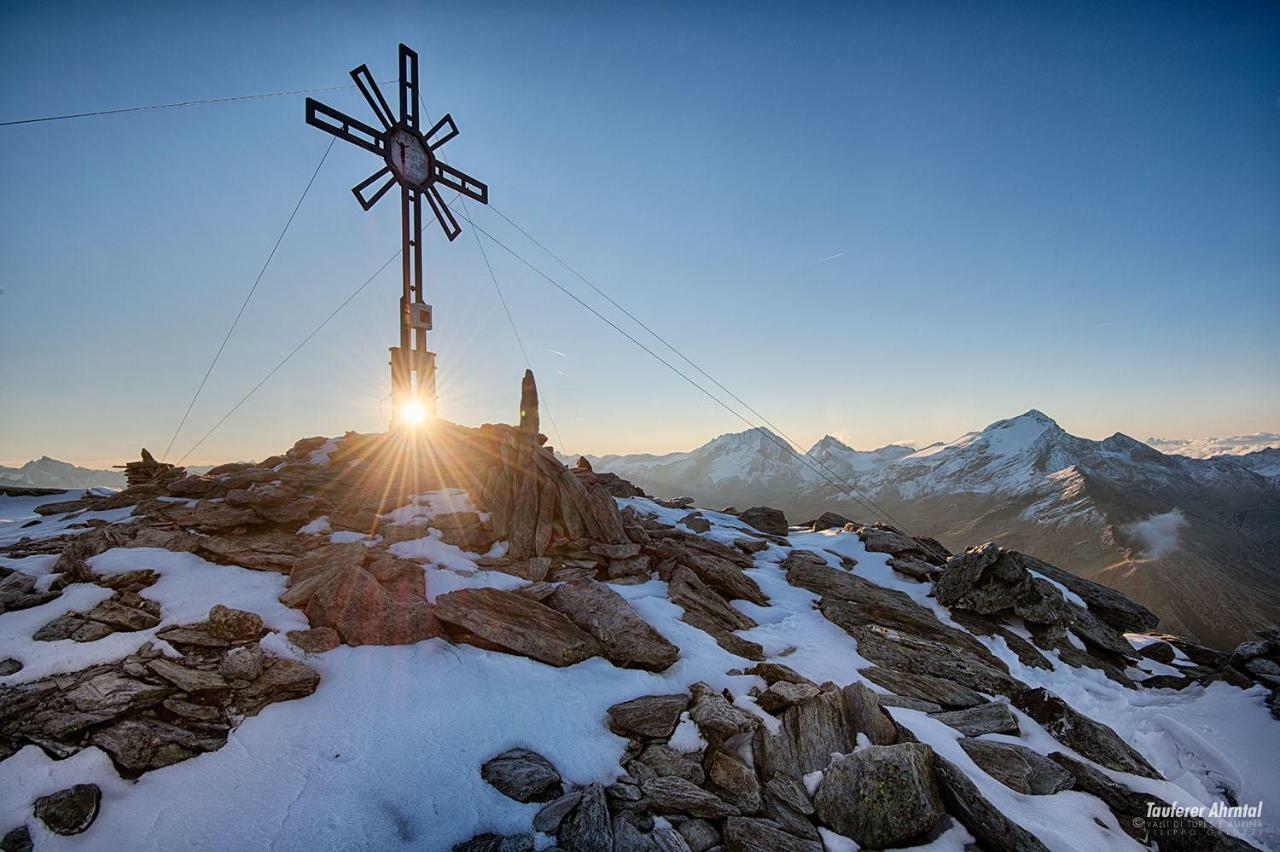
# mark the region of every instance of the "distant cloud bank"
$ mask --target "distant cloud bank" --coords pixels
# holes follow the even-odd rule
[[[1197,458],[1207,458],[1218,455],[1242,455],[1272,447],[1280,447],[1280,433],[1260,432],[1245,435],[1210,438],[1180,439],[1148,438],[1146,443],[1164,453],[1175,454]]]

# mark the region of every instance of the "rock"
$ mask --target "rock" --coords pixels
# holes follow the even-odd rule
[[[725,631],[748,629],[756,626],[755,622],[747,616],[729,605],[727,601],[705,583],[690,569],[684,566],[677,566],[673,572],[668,591],[669,600],[685,609],[685,620],[699,627],[705,622]]]
[[[163,629],[157,632],[156,637],[176,646],[188,646],[205,649],[225,648],[230,644],[225,640],[214,637],[202,626],[178,626],[174,625]]]
[[[230,680],[252,681],[257,679],[263,671],[264,657],[262,649],[259,645],[251,645],[232,648],[226,654],[220,663],[219,670],[224,677]]]
[[[26,826],[22,825],[15,828],[6,833],[0,840],[0,852],[33,852],[33,845],[29,830]]]
[[[928,746],[916,743],[904,743],[890,746],[872,746],[853,753],[834,757],[826,771],[814,799],[815,812],[824,823],[866,848],[881,848],[900,844],[931,831],[945,815],[934,775],[934,753]]]
[[[633,735],[665,740],[673,733],[681,715],[688,708],[690,697],[684,693],[644,696],[611,706],[607,712],[608,728],[622,737]]]
[[[168,698],[163,703],[164,708],[175,715],[190,720],[202,722],[212,722],[219,721],[223,715],[217,707],[192,703],[175,698]]]
[[[184,692],[198,692],[214,690],[224,690],[228,688],[227,681],[217,673],[186,667],[167,658],[160,658],[147,663],[148,668],[157,675],[170,682]]]
[[[712,790],[727,802],[737,807],[741,813],[752,814],[760,810],[762,802],[760,784],[753,769],[734,753],[721,747],[713,749],[707,759],[706,773]]]
[[[1061,592],[1048,581],[1032,575],[1020,553],[999,547],[991,541],[948,560],[935,586],[935,597],[945,606],[970,610],[985,615],[1008,612],[1030,622],[1053,624],[1070,621],[1066,602]]]
[[[582,793],[576,790],[565,794],[546,804],[534,817],[532,827],[535,832],[554,835],[557,831],[565,816],[577,806],[582,797]]]
[[[484,763],[481,769],[481,776],[487,782],[509,797],[523,803],[536,802],[547,802],[563,795],[560,774],[546,758],[530,750],[517,748],[504,752]]]
[[[767,534],[785,537],[790,529],[783,511],[768,507],[752,507],[738,514],[739,519],[756,529]]]
[[[952,763],[935,755],[936,771],[942,799],[949,813],[959,821],[988,852],[1049,852],[1036,837],[1008,818],[983,797],[971,780]]]
[[[704,852],[720,845],[721,841],[720,834],[712,823],[699,817],[682,821],[676,829],[683,839],[691,852]]]
[[[757,539],[744,538],[740,538],[733,541],[734,546],[748,554],[754,554],[767,550],[770,542]]]
[[[135,777],[142,773],[189,759],[201,753],[218,749],[226,740],[225,733],[219,735],[199,734],[161,720],[147,717],[121,720],[98,729],[91,734],[90,742],[109,754],[120,771],[128,777]]]
[[[705,772],[700,762],[687,755],[673,750],[665,745],[656,743],[646,746],[636,759],[653,772],[656,777],[669,776],[676,776],[698,785],[705,783]]]
[[[14,674],[22,670],[23,666],[22,662],[11,657],[0,660],[0,676],[6,676]]]
[[[61,835],[73,835],[81,833],[89,828],[97,817],[101,800],[101,791],[96,784],[79,784],[35,800],[34,815],[45,824],[51,832]]]
[[[811,521],[805,522],[799,526],[806,526],[815,532],[833,528],[842,529],[847,525],[853,523],[850,519],[836,513],[828,511],[824,511],[819,517]]]
[[[880,523],[876,523],[855,529],[868,552],[887,552],[900,559],[918,559],[933,565],[942,565],[951,555],[949,551],[935,540],[925,537],[910,536],[893,526]]]
[[[666,669],[678,659],[679,649],[638,615],[621,596],[604,584],[591,580],[580,580],[561,584],[547,600],[548,604],[597,640],[603,648],[605,657],[619,666],[639,668],[657,672]]]
[[[1157,640],[1145,645],[1138,650],[1138,654],[1142,657],[1166,664],[1172,664],[1176,657],[1176,653],[1173,646],[1166,642]]]
[[[945,679],[981,693],[1011,695],[1026,687],[1009,675],[1004,664],[986,652],[982,655],[976,655],[947,641],[924,639],[912,634],[884,628],[874,624],[861,626],[844,623],[842,627],[857,639],[859,654],[879,665],[913,674]],[[821,607],[826,614],[827,608],[825,604]]]
[[[770,733],[764,726],[757,729],[751,743],[755,767],[762,777],[769,777],[778,772],[798,778],[817,770],[825,770],[830,762],[832,754],[852,752],[855,744],[855,734],[845,715],[841,691],[833,684],[827,684],[817,696],[787,709],[781,716],[782,726],[778,733]]]
[[[775,773],[764,786],[763,794],[765,815],[777,823],[785,833],[809,840],[819,840],[820,836],[810,819],[814,812],[813,805],[809,798],[806,788],[800,780],[782,773]]]
[[[533,835],[527,833],[509,836],[503,836],[490,833],[483,833],[452,847],[452,852],[533,852],[535,847]]]
[[[1144,846],[1168,852],[1236,852],[1257,851],[1250,844],[1225,834],[1200,817],[1186,816],[1175,818],[1148,818],[1152,807],[1169,807],[1169,803],[1152,795],[1133,791],[1120,785],[1093,767],[1059,752],[1053,752],[1048,757],[1074,776],[1076,789],[1099,798],[1114,814],[1120,828]]]
[[[1022,745],[964,737],[958,741],[960,745],[973,761],[987,773],[1015,791],[1031,795],[1049,795],[1074,786],[1074,779],[1071,774],[1046,757]]]
[[[860,682],[854,682],[840,689],[846,719],[854,732],[865,734],[873,745],[890,745],[898,741],[897,728],[892,718],[881,709],[878,695]]]
[[[110,635],[115,631],[103,623],[88,621],[74,613],[67,613],[52,620],[37,630],[32,637],[34,641],[56,641],[68,639],[79,642],[92,642]]]
[[[156,626],[161,621],[157,615],[139,608],[129,607],[116,598],[103,601],[84,614],[84,619],[106,625],[118,632],[135,632]]]
[[[556,837],[559,844],[566,852],[612,852],[613,836],[605,795],[601,784],[594,783],[582,789],[578,806],[561,821]]]
[[[679,813],[712,819],[739,814],[739,808],[681,778],[674,776],[666,776],[643,782],[641,788],[651,808],[661,813]]]
[[[256,715],[264,707],[272,703],[304,697],[313,693],[317,687],[320,679],[318,674],[305,664],[292,659],[277,657],[265,657],[263,674],[249,686],[236,692],[234,701],[240,712],[246,716]]]
[[[247,641],[259,638],[264,633],[264,622],[258,614],[217,604],[212,607],[208,614],[208,632],[215,637],[229,641]]]
[[[955,609],[950,612],[952,620],[976,635],[1000,637],[1015,654],[1023,665],[1039,668],[1048,671],[1053,671],[1053,666],[1049,661],[1034,645],[991,619],[962,609]]]
[[[960,710],[932,714],[935,719],[955,729],[967,737],[975,737],[985,734],[997,733],[1018,736],[1020,732],[1019,726],[1007,704],[1001,701],[996,701]]]
[[[775,714],[788,707],[802,702],[818,695],[819,691],[818,687],[812,684],[796,684],[785,681],[779,681],[771,685],[761,694],[756,699],[757,704],[768,713]]]
[[[771,852],[823,852],[823,844],[815,840],[806,840],[784,832],[779,825],[771,820],[741,817],[730,817],[725,824],[723,848],[726,852],[762,852],[767,849]]]
[[[770,685],[781,681],[793,684],[801,684],[816,685],[810,680],[784,664],[773,662],[760,662],[746,669],[744,673],[760,677]]]
[[[698,512],[693,512],[680,519],[679,523],[689,529],[696,533],[703,533],[708,532],[711,528],[711,523]]]
[[[424,602],[399,602],[366,570],[355,566],[340,571],[322,588],[313,595],[305,609],[309,622],[316,627],[330,627],[337,631],[348,645],[375,645],[410,644],[444,635],[444,631],[431,608]]]
[[[556,666],[569,666],[600,653],[604,650],[596,640],[555,610],[515,593],[489,588],[474,588],[450,592],[437,598],[435,611],[440,621],[459,626],[504,649]]]
[[[1024,690],[1012,696],[1014,705],[1043,726],[1050,735],[1087,758],[1115,771],[1128,772],[1150,778],[1160,778],[1159,774],[1140,754],[1121,739],[1112,729],[1077,712],[1059,697],[1042,688]]]
[[[337,648],[342,642],[341,635],[334,629],[327,627],[318,627],[305,630],[298,630],[290,631],[286,634],[289,641],[306,653],[323,653]]]
[[[690,710],[690,717],[704,734],[710,739],[717,741],[741,733],[749,733],[761,725],[759,717],[730,703],[725,697],[704,683],[698,682],[690,687],[694,702]]]
[[[1090,581],[1029,555],[1022,554],[1022,560],[1028,568],[1064,586],[1084,600],[1090,611],[1113,628],[1122,632],[1142,633],[1154,630],[1158,623],[1158,618],[1151,611],[1122,594],[1102,585]]]
[[[290,573],[290,585],[295,586],[315,576],[322,575],[331,575],[337,570],[355,567],[362,567],[371,556],[370,549],[360,542],[349,542],[337,544],[331,544],[311,551],[295,562]]]
[[[934,702],[891,694],[879,694],[878,699],[882,707],[899,707],[916,710],[929,714],[941,712],[943,708]]]

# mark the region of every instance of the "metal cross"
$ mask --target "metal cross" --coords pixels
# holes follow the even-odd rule
[[[437,183],[487,205],[487,185],[440,161],[435,152],[460,132],[450,114],[446,114],[424,134],[419,129],[419,78],[417,53],[402,43],[399,47],[399,111],[397,120],[366,64],[349,72],[383,129],[379,130],[311,98],[306,98],[306,122],[381,157],[386,164],[351,190],[366,212],[395,184],[401,185],[403,287],[400,302],[400,346],[391,348],[393,422],[413,422],[415,414],[424,410],[434,416],[436,408],[435,353],[426,350],[426,334],[432,327],[432,308],[423,301],[422,216],[421,199],[425,195],[433,213],[450,242],[460,234],[460,227],[437,187]]]

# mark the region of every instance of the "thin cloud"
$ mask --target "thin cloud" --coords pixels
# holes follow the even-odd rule
[[[546,350],[552,353],[563,358],[568,358],[567,354],[554,349],[549,348]]]
[[[824,263],[846,256],[847,252],[841,251],[836,253],[815,261],[810,265],[818,265]]]

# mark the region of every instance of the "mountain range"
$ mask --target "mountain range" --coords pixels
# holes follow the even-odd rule
[[[618,474],[651,493],[663,496],[688,495],[700,504],[768,505],[783,509],[794,523],[830,510],[862,522],[888,519],[911,530],[932,535],[955,551],[992,539],[1007,547],[1032,551],[1078,574],[1123,591],[1161,615],[1162,627],[1219,647],[1231,647],[1260,627],[1280,621],[1280,448],[1201,458],[1166,453],[1120,432],[1100,441],[1070,435],[1044,413],[1034,410],[922,450],[895,444],[868,451],[853,449],[832,436],[822,437],[804,455],[788,450],[786,440],[764,428],[723,435],[688,453],[587,456],[595,469]]]

